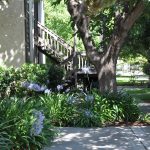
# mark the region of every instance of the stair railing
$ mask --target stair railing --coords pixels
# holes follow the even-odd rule
[[[63,39],[53,32],[46,27],[42,25],[38,22],[37,27],[38,25],[38,43],[42,43],[40,44],[45,48],[42,48],[46,50],[52,54],[56,57],[60,57],[62,61],[66,60],[73,55],[74,55],[73,57],[74,59],[69,60],[64,66],[66,70],[73,70],[75,67],[78,70],[82,70],[82,68],[93,68],[93,65],[90,64],[86,56],[86,53],[82,52],[76,52],[75,56],[74,53],[74,48]],[[77,65],[76,66],[76,67],[73,66]]]

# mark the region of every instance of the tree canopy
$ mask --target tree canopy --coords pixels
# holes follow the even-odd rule
[[[121,50],[125,44],[125,42],[129,33],[134,26],[133,26],[140,16],[143,14],[146,7],[150,2],[147,0],[112,0],[114,1],[108,0],[64,0],[67,5],[68,10],[71,16],[73,24],[76,24],[78,31],[84,45],[86,52],[88,58],[95,67],[96,71],[97,71],[99,84],[99,88],[101,92],[110,91],[114,92],[117,90],[116,85],[116,66],[117,60]],[[55,3],[58,3],[62,0],[55,0]],[[138,32],[135,29],[134,33]],[[130,46],[125,46],[128,47]]]
[[[121,52],[121,56],[128,58],[129,56],[134,57],[135,57],[140,54],[140,55],[144,56],[147,60],[148,61],[150,62],[150,5],[149,3],[149,7],[146,8],[143,14],[135,24],[134,26],[129,33],[128,37],[126,41],[126,43],[123,48],[123,51]]]

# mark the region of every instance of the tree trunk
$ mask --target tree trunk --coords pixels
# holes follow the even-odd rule
[[[99,88],[100,92],[103,93],[107,91],[112,92],[116,92],[117,90],[116,75],[116,63],[111,60],[113,59],[109,60],[107,60],[109,59],[105,60],[105,63],[99,64],[96,68],[98,67],[97,72],[98,76]]]
[[[127,36],[128,32],[131,28],[135,22],[142,13],[145,7],[143,1],[137,1],[136,5],[132,8],[130,12],[125,15],[123,15],[119,14],[119,18],[114,29],[116,31],[112,34],[111,38],[112,37],[109,44],[108,45],[107,49],[102,52],[99,53],[96,48],[91,36],[89,28],[89,18],[87,15],[87,7],[84,1],[69,0],[68,3],[68,10],[74,22],[77,26],[77,27],[85,48],[87,56],[96,69],[98,74],[99,88],[100,92],[103,93],[107,91],[109,91],[113,92],[117,91],[116,80],[116,64],[119,53],[120,50]]]

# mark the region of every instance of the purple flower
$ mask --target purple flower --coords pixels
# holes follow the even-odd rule
[[[42,86],[38,84],[34,83],[24,82],[20,84],[22,85],[21,86],[34,91],[40,92],[45,91],[46,87],[47,86],[43,86],[42,84]]]
[[[28,89],[36,91],[41,91],[41,88],[38,84],[32,83],[28,86]]]
[[[89,94],[88,96],[87,94],[85,98],[86,102],[93,102],[94,100],[94,96]]]
[[[63,89],[63,86],[61,85],[57,85],[57,90],[59,91]]]
[[[43,126],[43,122],[45,117],[43,113],[40,111],[35,110],[33,113],[33,115],[35,119],[35,120],[32,126],[31,131],[31,135],[38,135],[42,132]]]
[[[47,88],[47,87],[42,85],[41,87],[41,91],[45,91]]]
[[[28,82],[22,82],[21,85],[22,87],[29,88],[27,87],[31,84]]]
[[[93,112],[87,109],[84,111],[84,115],[89,118],[92,118],[93,116]]]
[[[43,92],[46,94],[50,94],[52,92],[51,89],[47,89]]]

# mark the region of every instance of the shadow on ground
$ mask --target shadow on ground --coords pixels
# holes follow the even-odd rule
[[[51,147],[45,147],[44,150],[102,150],[150,150],[150,126],[146,127],[147,126],[144,126],[140,127],[116,127],[96,128],[59,128],[60,134],[54,141]]]
[[[150,103],[142,102],[143,103],[139,103],[139,107],[142,112],[146,113],[150,113]]]

